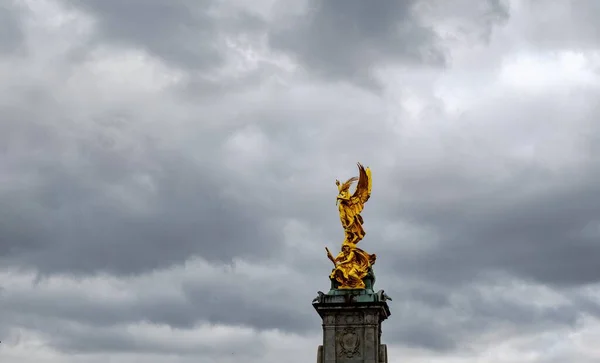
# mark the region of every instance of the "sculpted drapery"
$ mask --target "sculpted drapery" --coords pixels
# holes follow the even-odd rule
[[[370,197],[372,184],[371,173],[370,169],[364,167],[358,162],[359,177],[354,177],[341,184],[339,180],[335,180],[338,187],[337,202],[341,224],[344,230],[344,240],[342,244],[341,252],[334,258],[330,251],[326,248],[328,258],[334,263],[334,268],[330,276],[331,279],[335,279],[340,284],[338,288],[343,289],[364,289],[365,285],[363,279],[368,273],[370,268],[375,262],[376,258],[376,254],[370,254],[357,247],[357,243],[364,238],[366,233],[363,227],[363,219],[360,214],[364,208],[364,206]],[[352,184],[357,181],[356,191],[351,195],[349,190]]]

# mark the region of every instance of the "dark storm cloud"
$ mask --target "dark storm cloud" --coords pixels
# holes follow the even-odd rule
[[[202,307],[197,313],[207,321],[224,324],[250,326],[259,329],[279,329],[283,331],[304,333],[307,331],[314,330],[315,324],[319,325],[319,318],[309,309],[302,309],[307,304],[300,304],[301,300],[310,301],[310,295],[289,292],[282,294],[285,285],[280,283],[278,291],[274,291],[275,286],[268,288],[262,288],[260,294],[254,294],[250,292],[241,293],[239,287],[229,288],[218,286],[199,286],[186,288],[186,293],[191,304]],[[205,293],[210,290],[210,294]]]
[[[366,2],[358,0],[325,2],[309,0],[305,13],[294,18],[278,22],[269,31],[270,44],[274,48],[291,54],[310,72],[327,80],[340,81],[349,81],[366,87],[379,87],[379,82],[373,73],[378,67],[394,64],[440,66],[446,65],[448,61],[448,53],[431,24],[426,24],[420,17],[419,12],[437,12],[439,18],[445,18],[449,12],[460,21],[459,32],[466,32],[465,36],[472,37],[471,33],[479,34],[477,41],[488,42],[495,25],[508,18],[509,9],[503,1],[497,0],[482,1],[476,7],[469,2],[465,4],[459,3],[420,1],[386,1]],[[463,25],[474,23],[464,31]]]
[[[30,289],[28,280],[0,290],[0,336],[17,336],[21,328],[41,333],[49,345],[67,353],[137,352],[191,354],[201,358],[223,352],[201,344],[192,349],[155,344],[126,330],[129,324],[145,323],[187,329],[204,322],[312,335],[317,345],[321,326],[309,302],[318,290],[327,290],[330,267],[322,246],[337,247],[342,234],[334,204],[336,190],[332,180],[355,175],[354,161],[374,167],[375,191],[363,214],[368,235],[361,247],[378,254],[376,286],[391,295],[392,318],[384,323],[384,342],[448,353],[464,348],[475,338],[503,328],[539,332],[575,326],[582,314],[600,315],[594,300],[576,293],[581,284],[598,283],[600,217],[597,161],[582,151],[562,157],[562,168],[506,159],[514,140],[529,134],[527,118],[553,125],[556,118],[567,119],[572,128],[561,129],[572,143],[598,150],[597,133],[589,132],[596,114],[583,121],[556,99],[490,104],[472,120],[454,119],[442,112],[433,116],[445,125],[420,116],[423,135],[405,135],[391,129],[386,101],[356,89],[308,87],[304,84],[229,94],[239,83],[189,84],[201,97],[193,110],[178,98],[175,109],[155,130],[149,115],[171,107],[172,95],[146,100],[141,87],[123,95],[123,109],[89,91],[85,83],[100,84],[93,76],[73,86],[92,99],[86,112],[77,109],[78,101],[61,95],[62,85],[47,85],[32,93],[12,86],[0,102],[0,206],[0,264],[11,271],[32,270],[41,274]],[[308,13],[283,28],[281,20],[269,32],[272,46],[293,55],[309,71],[328,80],[345,80],[372,85],[372,70],[385,64],[430,62],[440,65],[445,59],[434,33],[412,13],[414,2],[328,2],[312,2]],[[249,15],[226,22],[208,6],[190,1],[98,1],[66,2],[91,14],[98,21],[94,41],[143,49],[187,71],[208,70],[223,63],[220,34],[258,31],[265,24]],[[195,277],[163,277],[194,255],[211,262],[228,264],[237,257],[268,270],[264,260],[284,265],[287,271],[262,271],[256,275],[223,271],[200,272]],[[105,299],[87,293],[107,287],[90,282],[68,289],[59,281],[45,292],[47,278],[63,271],[68,282],[101,271],[115,277],[127,297],[109,293]],[[499,272],[508,280],[535,282],[525,291],[530,302],[509,293],[484,277]],[[243,152],[225,155],[230,136],[244,133],[257,136]],[[567,302],[542,305],[533,287],[547,285]],[[189,136],[169,143],[159,137],[172,128]],[[402,238],[385,236],[386,227],[402,222]],[[260,83],[272,69],[262,68],[243,83]],[[129,281],[131,273],[142,275],[162,297],[147,293],[147,281]],[[505,167],[501,178],[486,174],[486,164]],[[301,226],[284,236],[282,224],[294,218]],[[505,134],[491,128],[501,117],[510,121]],[[238,349],[258,355],[263,346],[238,344]],[[547,159],[554,153],[541,145],[533,159]],[[490,11],[507,16],[499,2],[491,1]],[[422,155],[439,143],[444,144],[440,155]],[[480,33],[489,36],[490,22],[485,19]],[[597,97],[578,98],[581,103],[593,103]],[[252,159],[253,150],[263,148],[264,153]],[[550,126],[532,131],[542,135]],[[195,123],[178,123],[187,116]],[[416,230],[410,241],[406,229]],[[30,76],[41,84],[48,79]],[[477,153],[488,155],[483,164]]]
[[[200,162],[180,153],[161,150],[150,135],[130,134],[122,129],[133,121],[125,118],[120,126],[101,126],[92,134],[81,133],[85,127],[61,118],[62,108],[42,110],[44,104],[38,103],[39,109],[26,111],[4,109],[4,120],[0,127],[7,138],[3,144],[8,147],[2,162],[15,178],[13,183],[7,182],[0,195],[2,206],[0,225],[0,262],[17,267],[34,268],[43,273],[58,272],[90,273],[102,270],[114,273],[137,273],[182,262],[194,254],[210,260],[229,261],[235,256],[264,258],[277,249],[278,234],[269,224],[269,211],[257,203],[248,208],[252,201],[233,200],[223,192],[235,181],[226,180],[227,176],[216,172],[209,161]],[[136,147],[125,147],[121,139],[130,137],[141,140]],[[55,127],[56,123],[64,125],[71,132]],[[107,117],[114,121],[118,119],[113,115]],[[97,128],[97,123],[87,120]]]
[[[9,0],[1,3],[0,6],[0,55],[7,54],[14,52],[19,46],[22,43],[24,36],[22,29],[20,14],[20,10],[16,8],[13,1]]]
[[[436,36],[432,30],[425,27],[413,16],[413,7],[416,1],[388,1],[366,2],[358,0],[342,1],[311,1],[307,7],[307,13],[295,18],[290,25],[287,21],[270,30],[270,43],[273,47],[293,54],[310,71],[323,78],[337,80],[348,80],[365,85],[376,85],[372,72],[375,67],[399,60],[406,62],[444,64],[444,55],[435,45]]]
[[[475,336],[503,328],[518,329],[522,331],[540,332],[560,328],[574,329],[585,314],[598,315],[598,309],[594,309],[589,299],[584,298],[579,292],[556,292],[562,301],[553,303],[545,303],[547,298],[541,296],[538,290],[542,285],[528,285],[522,288],[521,293],[515,291],[510,282],[514,281],[508,273],[492,278],[480,278],[463,287],[446,284],[423,274],[418,281],[406,275],[397,280],[391,279],[378,288],[385,288],[386,293],[393,294],[393,301],[388,302],[394,319],[398,319],[402,324],[395,324],[387,321],[383,324],[386,340],[399,342],[407,346],[414,346],[441,352],[449,352],[466,348]],[[522,296],[523,291],[528,294],[528,299]],[[378,270],[379,276],[383,272]]]
[[[145,143],[138,153],[119,147],[117,134],[96,129],[97,140],[63,138],[59,130],[21,121],[4,130],[19,130],[19,140],[36,140],[36,146],[47,155],[29,196],[15,192],[9,196],[22,204],[4,203],[16,207],[5,210],[7,229],[21,226],[15,221],[18,216],[30,228],[18,228],[19,233],[35,233],[30,239],[16,239],[6,260],[15,266],[37,266],[44,271],[92,272],[102,270],[114,273],[139,272],[180,262],[193,254],[212,259],[262,255],[283,242],[283,238],[261,235],[254,228],[265,215],[291,215],[313,224],[314,232],[306,241],[318,240],[324,234],[332,237],[322,241],[332,247],[338,243],[336,232],[341,232],[333,200],[335,193],[334,178],[349,177],[355,173],[354,165],[316,174],[314,164],[323,149],[309,147],[311,140],[291,124],[273,126],[269,135],[281,142],[273,151],[277,156],[268,175],[278,181],[279,187],[272,196],[276,210],[265,207],[251,193],[256,182],[253,178],[237,179],[238,186],[252,202],[224,206],[222,211],[207,202],[226,203],[228,198],[215,200],[214,193],[230,183],[218,169],[225,166],[217,160],[207,164],[198,164],[189,159]],[[530,245],[499,245],[495,239],[514,232],[509,226],[527,221],[514,213],[528,213],[526,206],[558,197],[557,205],[576,200],[568,193],[563,196],[554,189],[533,198],[526,193],[513,195],[497,193],[497,189],[516,191],[516,187],[464,174],[450,164],[426,173],[405,173],[403,177],[375,167],[377,188],[364,214],[369,236],[364,248],[381,256],[375,270],[379,276],[397,276],[408,281],[416,276],[432,282],[454,286],[473,281],[480,273],[496,267],[522,278],[530,276],[512,264],[531,262],[520,258],[523,248],[537,248],[540,239],[532,239]],[[214,284],[185,285],[185,300],[139,301],[116,305],[96,306],[85,300],[62,306],[59,298],[53,302],[33,297],[12,303],[11,307],[81,322],[94,326],[147,321],[185,328],[198,321],[246,325],[262,329],[279,328],[288,332],[318,332],[318,321],[308,304],[316,290],[329,287],[326,275],[330,266],[319,270],[328,261],[321,254],[309,257],[295,255],[288,265],[301,272],[302,278],[319,283],[300,293],[283,279],[277,284],[268,287],[264,280],[250,282],[240,281],[240,286],[222,285],[224,276],[215,277]],[[392,310],[404,323],[386,328],[386,340],[441,351],[452,351],[476,335],[491,330],[497,322],[508,322],[514,326],[544,329],[554,325],[569,325],[579,308],[537,309],[512,302],[477,299],[471,291],[463,292],[465,300],[473,298],[466,321],[451,321],[456,311],[449,298],[454,291],[422,287],[404,295],[401,288],[379,282],[377,288],[385,288],[394,298]],[[378,241],[377,224],[391,212],[399,213],[390,215],[439,229],[441,248],[420,256],[387,253],[385,244]],[[140,174],[149,176],[155,188],[142,199],[151,206],[139,212],[131,212],[128,200],[118,203],[105,197],[106,188],[120,185]],[[60,158],[52,158],[66,141],[81,148],[82,164],[73,169]],[[306,123],[304,130],[314,131],[312,142],[326,144],[333,149],[342,147],[344,142]],[[327,116],[343,120],[350,138],[363,132],[364,123],[348,119],[344,113],[331,115]],[[279,119],[284,115],[271,110],[244,114],[247,119]],[[56,344],[64,349],[94,350],[87,341],[70,341],[68,345]],[[380,149],[363,145],[366,162],[371,165]],[[291,120],[311,119],[315,111],[309,107],[308,111],[296,111]],[[390,186],[401,184],[404,197],[397,201]],[[39,110],[19,120],[40,119],[49,111]],[[539,180],[539,174],[520,175],[516,180],[532,182]],[[386,129],[371,136],[387,146]],[[123,122],[113,113],[110,118],[117,126],[126,124],[127,113],[122,113]],[[213,146],[224,141],[209,133],[206,142]],[[427,307],[425,315],[414,314],[413,307],[420,304]],[[449,191],[457,196],[450,204],[440,197]],[[281,109],[286,109],[285,97],[272,99]],[[24,168],[38,164],[25,164],[15,156],[11,162]],[[286,146],[304,159],[286,157]],[[260,287],[260,294],[244,289],[243,285]],[[112,346],[107,341],[107,349],[126,350],[134,347]],[[333,157],[321,165],[338,168]],[[72,237],[65,242],[54,235]],[[238,214],[240,210],[251,213],[249,217]],[[287,192],[284,205],[278,199]],[[466,158],[463,162],[467,167],[473,159]],[[23,208],[34,216],[26,218]],[[431,323],[432,317],[445,324]],[[544,207],[549,213],[555,209]]]
[[[159,57],[172,64],[192,70],[209,70],[222,64],[224,60],[224,45],[222,33],[233,34],[248,34],[264,28],[263,20],[254,15],[243,11],[225,16],[220,16],[215,10],[217,2],[213,1],[173,0],[174,1],[146,0],[123,1],[117,0],[96,1],[92,0],[63,1],[64,3],[82,10],[94,17],[98,26],[94,41],[101,43],[105,42],[126,47],[141,48]]]
[[[439,247],[427,252],[417,258],[403,259],[396,264],[401,274],[411,273],[424,274],[433,279],[449,282],[467,282],[477,277],[479,271],[499,269],[520,277],[554,285],[580,285],[600,281],[600,274],[596,266],[600,256],[599,233],[593,230],[600,220],[600,190],[597,181],[600,176],[597,166],[592,163],[582,173],[571,178],[567,176],[539,176],[540,190],[529,193],[520,191],[528,185],[519,183],[515,178],[514,184],[492,187],[478,197],[472,196],[443,205],[427,204],[427,196],[421,195],[423,204],[399,206],[404,216],[439,236]],[[454,185],[456,195],[465,195],[463,188],[479,189],[465,181],[465,185]],[[449,180],[453,177],[448,173],[443,180]],[[543,186],[545,179],[548,185]]]
[[[389,341],[397,341],[404,345],[414,347],[423,348],[434,351],[443,352],[451,351],[455,349],[457,344],[457,334],[448,334],[448,330],[436,322],[429,319],[421,319],[417,321],[406,322],[402,325],[391,325],[393,326],[384,325],[385,337]]]
[[[176,289],[178,295],[162,296],[146,296],[143,291],[128,299],[114,301],[91,298],[87,296],[79,295],[74,291],[64,292],[62,296],[51,292],[38,293],[34,291],[14,292],[2,298],[2,306],[4,313],[16,316],[30,315],[56,317],[65,322],[70,321],[98,327],[111,327],[119,324],[138,323],[164,324],[174,328],[189,329],[200,323],[222,324],[251,327],[261,330],[280,329],[284,331],[305,333],[318,326],[319,318],[309,309],[304,309],[313,297],[312,288],[309,294],[301,285],[296,292],[284,292],[286,281],[274,282],[261,286],[255,294],[245,286],[253,286],[251,277],[239,276],[234,283],[223,282],[230,276],[214,274],[211,281],[188,282],[184,283],[176,279],[171,280],[177,286],[181,285],[181,289]],[[44,284],[43,278],[38,283]]]
[[[191,344],[179,341],[174,334],[167,335],[157,339],[139,336],[141,329],[137,332],[118,326],[89,325],[79,322],[65,322],[52,317],[44,316],[21,315],[9,317],[6,321],[10,321],[14,324],[41,332],[47,339],[50,346],[68,355],[77,354],[109,354],[113,355],[118,353],[190,356],[194,355],[203,357],[227,354],[237,351],[242,351],[250,357],[259,355],[264,348],[263,342],[248,338],[235,341],[235,346],[225,345],[215,345],[201,339]],[[2,342],[9,345],[18,344],[18,335],[12,340]]]
[[[127,325],[147,324],[165,329],[191,329],[206,323],[248,327],[259,331],[275,329],[286,332],[309,334],[318,334],[320,318],[310,309],[304,308],[313,296],[306,294],[305,276],[278,275],[274,268],[274,276],[258,279],[251,273],[245,273],[245,269],[232,273],[232,269],[216,269],[195,268],[191,269],[198,272],[198,276],[188,276],[183,282],[181,274],[187,269],[181,267],[162,271],[153,278],[139,277],[123,285],[114,279],[91,278],[74,284],[61,282],[62,277],[41,278],[34,282],[30,278],[21,280],[20,284],[5,280],[8,292],[0,300],[0,328],[11,325],[36,330],[50,337],[51,346],[65,353],[79,352],[98,353],[136,351],[151,343],[122,327]],[[164,346],[157,345],[147,351],[161,353],[172,353],[174,348],[169,347],[171,338],[166,337]],[[5,338],[12,342],[16,333],[6,330]],[[232,346],[228,349],[248,349],[238,345]],[[110,332],[117,335],[120,339],[110,338]],[[297,287],[292,292],[288,288],[291,284]]]
[[[127,333],[118,345],[112,345],[103,331],[112,331],[122,324],[158,324],[180,329],[188,329],[206,322],[264,329],[277,329],[285,332],[312,335],[319,335],[319,319],[306,302],[311,298],[305,293],[314,287],[309,284],[297,284],[301,279],[320,280],[316,274],[310,273],[300,278],[289,279],[272,277],[265,279],[258,290],[253,284],[254,278],[241,274],[233,280],[229,274],[221,272],[222,276],[201,277],[204,282],[190,282],[182,284],[175,278],[164,296],[147,295],[147,291],[135,291],[136,284],[131,284],[130,298],[123,300],[92,299],[77,293],[75,289],[50,294],[44,288],[12,293],[2,300],[2,312],[6,323],[32,328],[34,323],[52,317],[44,326],[37,326],[42,332],[65,331],[52,345],[68,353],[72,349],[92,352],[111,351],[134,351],[144,342],[134,341]],[[510,327],[536,332],[562,327],[574,327],[582,313],[598,314],[590,300],[577,293],[564,294],[566,301],[559,304],[538,306],[505,289],[499,294],[490,294],[498,281],[480,280],[476,286],[459,289],[436,286],[429,283],[394,283],[385,285],[386,291],[394,291],[394,300],[390,304],[394,318],[400,320],[402,324],[394,324],[392,319],[384,324],[385,340],[442,352],[450,352],[467,343],[472,337],[500,327]],[[72,334],[73,324],[81,326],[78,334]],[[539,295],[533,290],[529,294],[534,301]],[[96,336],[102,344],[92,345]],[[167,348],[157,347],[157,352],[166,352]],[[290,285],[295,285],[294,291],[288,290]],[[171,287],[182,285],[182,290]],[[91,326],[98,332],[88,331]],[[486,294],[481,292],[489,286]]]

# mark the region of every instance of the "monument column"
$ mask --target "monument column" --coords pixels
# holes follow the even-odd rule
[[[337,204],[345,237],[340,252],[335,258],[326,247],[327,256],[335,266],[330,274],[331,288],[326,294],[319,291],[317,296],[313,301],[313,306],[322,319],[323,343],[318,348],[317,363],[387,363],[387,346],[381,343],[382,322],[390,316],[390,311],[386,301],[391,299],[381,290],[375,294],[373,288],[375,277],[372,267],[376,260],[376,255],[367,253],[356,245],[367,235],[363,228],[363,219],[360,214],[370,197],[372,184],[371,171],[358,163],[359,177],[353,177],[342,183],[336,179],[338,189]],[[349,187],[358,180],[355,192],[350,194]]]
[[[391,315],[387,302],[389,298],[382,290],[374,294],[372,290],[342,290],[332,289],[326,294],[321,293],[313,302],[313,306],[322,319],[323,337],[323,344],[318,348],[317,363],[387,363],[387,350],[386,345],[381,343],[382,322]]]

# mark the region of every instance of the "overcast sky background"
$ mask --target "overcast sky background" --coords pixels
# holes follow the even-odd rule
[[[320,320],[310,305],[318,290],[327,290],[330,267],[323,246],[338,250],[343,237],[334,203],[337,190],[333,180],[355,176],[358,160],[373,169],[373,194],[363,213],[367,235],[361,247],[378,255],[376,287],[391,295],[391,318],[384,323],[383,341],[388,344],[390,363],[588,363],[600,361],[600,221],[600,2],[596,0],[417,0],[411,1],[285,0],[0,0],[0,361],[4,363],[187,362],[216,363],[313,362],[322,338]]]

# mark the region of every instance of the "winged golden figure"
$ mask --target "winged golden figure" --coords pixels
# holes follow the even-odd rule
[[[359,242],[366,234],[363,228],[363,219],[360,213],[364,208],[365,203],[369,200],[371,193],[372,185],[372,181],[370,168],[365,168],[359,163],[357,163],[359,171],[359,177],[353,177],[342,183],[338,180],[335,181],[339,192],[336,203],[338,206],[341,223],[344,230],[347,243],[355,244]],[[358,181],[355,192],[351,196],[349,190],[354,181]]]
[[[365,285],[363,279],[368,273],[370,268],[375,262],[376,258],[376,254],[369,254],[356,246],[357,243],[364,238],[366,233],[363,227],[363,219],[360,214],[364,208],[365,203],[370,199],[372,185],[371,170],[358,163],[359,177],[353,177],[341,184],[339,180],[335,180],[338,187],[338,194],[336,202],[339,210],[340,220],[344,231],[345,237],[340,254],[334,258],[330,251],[326,248],[328,258],[334,263],[334,269],[329,277],[335,280],[339,283],[338,289],[364,289]],[[350,188],[354,182],[358,182],[356,188],[352,196],[350,193]]]

